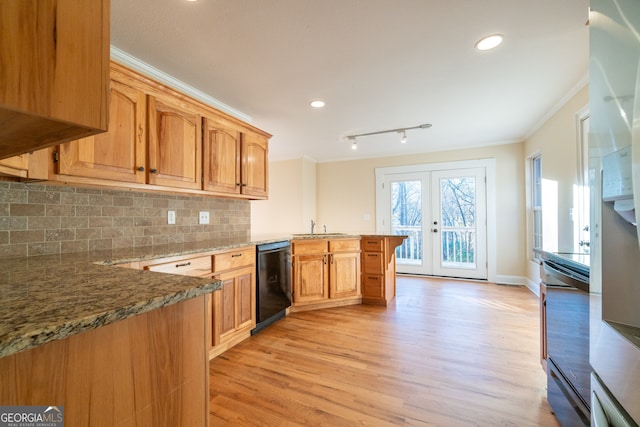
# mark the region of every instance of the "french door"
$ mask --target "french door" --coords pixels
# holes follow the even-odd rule
[[[486,172],[484,167],[471,168],[383,174],[382,182],[382,219],[383,231],[391,234],[409,236],[396,251],[397,272],[431,275],[480,279],[487,279]]]

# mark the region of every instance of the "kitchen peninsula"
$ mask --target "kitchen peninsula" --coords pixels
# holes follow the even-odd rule
[[[238,240],[191,243],[30,257],[0,259],[0,269],[4,272],[0,283],[0,405],[41,405],[64,406],[66,423],[73,425],[208,425],[208,363],[212,331],[210,294],[221,289],[223,283],[212,275],[197,277],[121,267],[147,264],[150,260],[173,259],[177,257],[209,255],[290,237],[281,236],[259,241]],[[380,279],[381,289],[377,291],[363,278],[363,297],[369,292],[381,296],[379,301],[362,298],[362,302],[386,304],[395,294],[395,246],[401,243],[404,236],[363,236],[346,234],[333,239],[379,242],[379,248],[367,248],[364,257],[384,248],[390,252],[379,260],[386,278]],[[323,235],[319,234],[295,239],[323,239]]]
[[[207,332],[207,294],[220,288],[218,280],[164,274],[98,264],[94,261],[138,259],[162,254],[188,251],[186,247],[120,250],[20,258],[0,259],[0,268],[3,272],[0,282],[0,405],[63,405],[67,425],[208,425],[208,356],[205,339]]]

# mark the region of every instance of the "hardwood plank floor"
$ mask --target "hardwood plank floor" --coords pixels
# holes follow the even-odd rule
[[[216,358],[210,362],[210,426],[243,425],[278,426],[375,426],[408,425],[451,426],[558,426],[546,400],[546,379],[538,358],[539,333],[538,298],[523,287],[503,286],[485,283],[414,277],[397,277],[397,299],[389,307],[353,306],[292,314]]]

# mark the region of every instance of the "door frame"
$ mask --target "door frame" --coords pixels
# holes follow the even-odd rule
[[[486,226],[487,236],[487,282],[496,283],[497,276],[496,271],[497,258],[496,217],[496,158],[448,162],[430,163],[424,164],[377,168],[375,169],[376,191],[376,233],[388,233],[390,228],[386,227],[383,220],[384,212],[387,207],[385,203],[385,198],[381,197],[385,175],[392,174],[430,172],[442,170],[477,168],[485,168],[486,176],[486,196],[487,222]]]

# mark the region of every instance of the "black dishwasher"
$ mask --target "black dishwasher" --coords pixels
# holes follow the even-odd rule
[[[287,307],[291,306],[291,278],[290,241],[285,241],[276,242],[257,245],[256,258],[256,284],[257,288],[256,295],[256,328],[251,331],[253,335],[277,320],[285,316]]]

